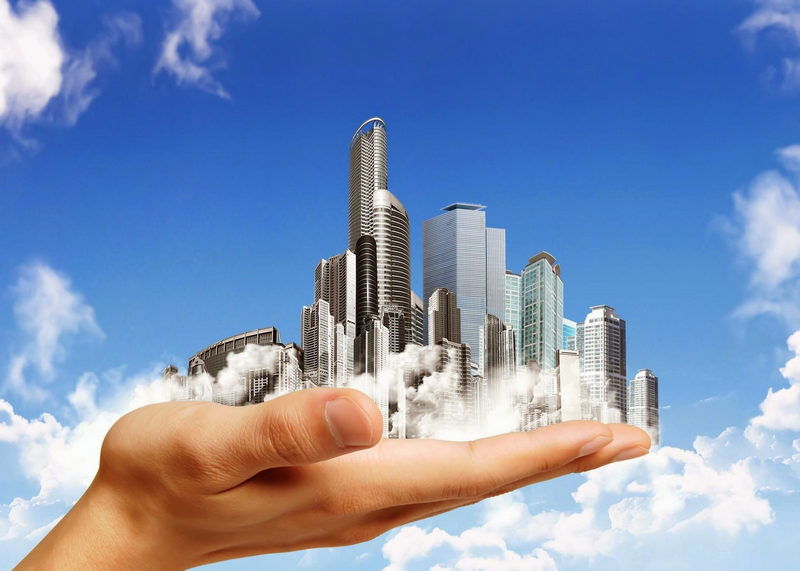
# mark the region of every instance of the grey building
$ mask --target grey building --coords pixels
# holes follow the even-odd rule
[[[402,203],[388,190],[376,190],[373,196],[374,211],[373,216],[373,234],[376,244],[378,296],[379,311],[390,307],[392,312],[400,311],[402,319],[393,322],[399,329],[392,334],[393,338],[399,339],[399,343],[392,344],[390,352],[403,352],[406,340],[411,337],[411,272],[410,249],[410,224],[408,215]]]
[[[514,380],[516,373],[516,362],[514,332],[512,328],[504,323],[500,318],[487,313],[481,331],[481,339],[479,365],[479,375],[485,380],[487,388],[489,401],[496,407],[513,399]]]
[[[505,314],[504,321],[515,331],[516,359],[516,365],[521,367],[524,363],[522,357],[522,301],[521,276],[510,271],[506,270],[505,275]]]
[[[356,131],[351,140],[350,147],[349,216],[349,228],[348,249],[355,252],[357,241],[362,235],[373,235],[373,197],[376,190],[388,189],[387,141],[385,121],[376,117],[364,122]]]
[[[406,341],[417,345],[424,346],[424,323],[425,319],[424,304],[417,294],[412,291],[411,298],[411,339]]]
[[[627,423],[645,430],[649,434],[653,445],[659,445],[660,438],[659,423],[658,379],[650,369],[641,369],[630,383],[627,396]]]
[[[577,325],[576,343],[581,365],[581,381],[587,386],[589,397],[590,419],[606,422],[626,422],[627,412],[626,322],[619,317],[614,308],[604,305],[592,306],[584,322]]]
[[[434,346],[444,339],[457,343],[461,343],[461,311],[458,307],[456,294],[445,288],[437,288],[431,295],[428,301],[428,346]]]
[[[280,332],[274,327],[269,327],[245,332],[224,339],[200,351],[189,359],[188,372],[190,376],[207,372],[213,379],[226,367],[228,355],[242,352],[248,344],[266,345],[281,344]]]
[[[356,335],[360,334],[367,319],[379,317],[377,262],[377,251],[375,238],[369,235],[365,235],[358,239],[356,247]]]
[[[464,343],[455,343],[445,339],[436,344],[441,348],[439,370],[449,375],[451,382],[445,384],[437,406],[438,428],[445,432],[446,436],[453,437],[465,430],[472,430],[476,431],[480,429],[479,404],[476,392],[477,386],[473,380],[471,364],[471,350],[469,345]]]
[[[505,230],[496,228],[486,228],[486,312],[504,319],[505,308],[506,264]]]
[[[445,207],[442,214],[423,222],[423,300],[427,303],[436,288],[445,288],[457,294],[458,306],[461,311],[461,340],[477,350],[479,343],[479,331],[486,313],[486,231],[484,206],[464,203],[456,203]]]
[[[321,300],[328,302],[336,329],[335,340],[335,370],[336,386],[345,386],[354,376],[353,345],[356,334],[356,255],[348,249],[342,254],[333,256],[328,260],[321,260],[315,270],[315,302]]]
[[[578,352],[569,350],[560,350],[558,353],[558,391],[560,403],[561,421],[563,422],[575,420],[582,420],[583,416],[582,411],[582,396],[580,374],[580,361]]]
[[[304,377],[318,387],[335,387],[335,329],[334,320],[331,314],[328,302],[321,299],[309,307],[304,306],[302,310],[301,329],[301,339],[304,356]]]

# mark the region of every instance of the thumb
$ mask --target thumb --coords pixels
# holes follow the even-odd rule
[[[383,429],[383,417],[375,404],[366,394],[354,389],[312,389],[294,392],[255,406],[226,408],[217,420],[228,425],[225,430],[218,433],[227,435],[219,441],[221,454],[228,458],[231,471],[246,479],[265,469],[315,463],[374,446],[381,440]]]

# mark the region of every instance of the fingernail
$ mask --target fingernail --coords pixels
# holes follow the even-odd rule
[[[581,447],[578,454],[578,457],[582,457],[593,453],[598,451],[606,446],[612,442],[613,438],[605,436],[598,436]]]
[[[643,447],[639,446],[634,446],[621,451],[618,455],[613,458],[612,462],[616,462],[634,459],[645,455],[649,453],[649,450]]]
[[[371,444],[373,433],[371,421],[363,409],[352,399],[348,397],[341,397],[326,404],[326,418],[331,435],[340,447],[363,446]]]

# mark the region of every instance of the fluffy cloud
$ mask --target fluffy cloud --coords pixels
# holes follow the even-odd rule
[[[252,0],[172,0],[177,14],[174,25],[168,28],[162,47],[161,53],[154,72],[158,73],[164,71],[172,75],[180,85],[194,86],[223,98],[230,96],[212,74],[212,70],[225,66],[225,62],[220,53],[213,43],[220,39],[231,16],[246,19],[256,18],[260,15]]]
[[[757,9],[737,28],[749,48],[754,48],[760,36],[775,35],[782,36],[789,47],[788,53],[779,64],[771,66],[768,74],[782,77],[782,87],[785,91],[794,92],[800,90],[800,0],[754,0]]]
[[[55,364],[63,360],[65,356],[64,340],[82,334],[103,338],[103,333],[96,321],[93,308],[85,303],[82,296],[73,290],[68,277],[43,264],[33,264],[22,269],[17,283],[12,290],[16,298],[14,311],[23,342],[21,348],[11,357],[5,388],[13,390],[28,398],[41,399],[47,394],[45,389],[26,379],[24,374],[31,368],[37,369],[40,379],[46,383],[55,377]]]
[[[726,228],[733,239],[742,261],[748,268],[752,268],[751,277],[751,296],[736,311],[736,316],[748,318],[761,314],[773,314],[796,326],[800,323],[800,294],[798,294],[800,282],[800,196],[796,184],[788,177],[777,171],[768,171],[756,177],[745,191],[733,194],[736,213],[734,221],[726,223]],[[777,150],[778,157],[787,168],[794,169],[800,157],[800,147],[794,146]]]
[[[107,20],[106,31],[85,49],[73,52],[66,48],[58,27],[59,17],[50,0],[23,1],[12,5],[9,0],[0,0],[0,123],[20,139],[20,131],[26,123],[48,119],[74,124],[80,114],[85,111],[97,94],[97,90],[91,87],[101,63],[113,63],[112,48],[121,41],[131,44],[139,42],[141,37],[139,17],[131,14],[124,14]]]

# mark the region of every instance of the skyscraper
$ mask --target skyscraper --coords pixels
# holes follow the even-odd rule
[[[479,373],[486,381],[489,399],[496,406],[508,401],[512,398],[516,371],[516,355],[513,329],[496,316],[487,314],[481,329],[481,335],[482,341],[480,346]]]
[[[335,337],[336,371],[335,369],[336,386],[345,386],[354,376],[353,345],[356,334],[356,255],[348,249],[342,254],[333,256],[328,260],[321,260],[315,270],[315,302],[321,300],[327,301],[337,329]],[[338,325],[342,325],[342,333],[338,332]]]
[[[357,336],[362,330],[366,319],[379,316],[377,269],[377,260],[376,241],[371,235],[365,235],[358,239],[356,246],[356,329]]]
[[[424,323],[425,319],[424,308],[424,304],[417,294],[412,291],[411,296],[411,337],[410,342],[416,345],[422,346],[424,343]]]
[[[530,259],[522,274],[522,357],[525,364],[532,360],[536,361],[543,371],[553,369],[557,366],[557,351],[563,347],[563,286],[560,267],[553,256],[546,252],[541,252]]]
[[[576,351],[576,342],[577,322],[564,318],[562,327],[563,333],[562,350]]]
[[[472,382],[471,359],[471,351],[469,345],[462,343],[456,343],[445,339],[437,343],[441,348],[439,369],[447,375],[451,382],[443,383],[443,390],[437,407],[439,420],[438,425],[439,429],[445,431],[447,436],[451,438],[456,437],[459,432],[468,429],[476,429],[479,421],[476,397],[476,385]]]
[[[464,203],[457,203],[444,207],[442,214],[423,222],[423,300],[427,303],[436,288],[445,288],[457,294],[458,306],[461,311],[461,340],[477,350],[479,343],[479,331],[486,313],[486,231],[484,206]]]
[[[355,348],[356,375],[369,374],[376,383],[381,371],[388,367],[389,355],[389,332],[377,316],[369,316],[364,322],[362,332],[356,337]]]
[[[444,339],[457,343],[461,343],[461,311],[457,305],[457,295],[446,288],[437,288],[432,294],[428,302],[428,345],[432,346],[437,344]]]
[[[301,332],[302,347],[304,354],[304,377],[318,387],[334,387],[334,381],[335,351],[334,353],[335,333],[334,319],[330,313],[329,303],[321,299],[309,307],[304,306],[302,311]]]
[[[408,214],[400,201],[387,190],[377,190],[373,195],[373,234],[376,244],[378,296],[379,310],[391,307],[393,312],[399,311],[401,319],[391,322],[399,329],[393,333],[392,337],[398,339],[400,343],[393,343],[390,352],[403,352],[406,339],[411,337],[411,295],[410,226]]]
[[[505,311],[505,281],[506,261],[505,230],[496,228],[486,228],[486,312],[496,316],[503,320]]]
[[[659,445],[659,414],[658,379],[650,369],[641,369],[630,383],[627,398],[628,403],[627,422],[644,430],[649,434],[653,445]]]
[[[626,322],[618,317],[614,309],[606,305],[593,306],[583,323],[577,325],[577,348],[580,355],[581,371],[581,381],[588,387],[590,413],[591,419],[607,422],[626,422],[627,413]]]
[[[356,243],[362,235],[373,235],[373,196],[376,190],[388,189],[387,141],[385,124],[382,119],[375,117],[364,122],[356,131],[351,140],[350,147],[349,215],[349,230],[348,249],[355,251]]]
[[[505,275],[505,322],[512,327],[515,333],[516,357],[516,365],[520,366],[524,365],[522,358],[522,303],[521,276],[510,271],[506,270]]]

